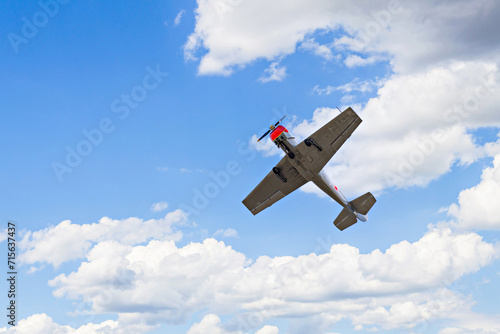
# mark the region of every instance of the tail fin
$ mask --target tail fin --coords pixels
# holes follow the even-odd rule
[[[377,201],[372,194],[369,192],[355,199],[349,203],[350,207],[358,213],[365,216],[375,203]],[[344,208],[335,220],[334,225],[342,231],[343,230],[351,226],[357,222],[357,218],[348,208]],[[365,221],[366,218],[358,215],[358,219]]]
[[[373,195],[369,192],[367,192],[367,193],[355,199],[349,203],[352,208],[357,212],[365,216],[375,203],[377,201],[376,200]]]
[[[357,219],[351,211],[345,208],[344,208],[335,220],[334,225],[342,231],[343,230],[349,227],[357,222]]]

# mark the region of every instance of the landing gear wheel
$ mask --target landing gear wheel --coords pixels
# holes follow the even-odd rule
[[[321,145],[320,147],[312,138],[307,138],[309,139],[304,140],[304,143],[307,145],[305,146],[311,147],[309,146],[313,145],[320,151],[322,151]]]
[[[288,155],[290,158],[290,159],[294,159],[295,156],[293,152],[289,152]]]
[[[280,169],[276,167],[275,168],[274,166],[273,171],[278,177],[282,182],[286,182],[287,180],[281,173]]]

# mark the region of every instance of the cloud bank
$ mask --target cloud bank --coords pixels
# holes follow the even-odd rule
[[[151,241],[146,245],[132,246],[113,241],[100,242],[88,253],[86,261],[73,273],[59,275],[48,283],[54,288],[54,296],[82,300],[91,305],[91,313],[113,313],[131,323],[159,324],[164,323],[175,324],[183,322],[197,312],[204,310],[214,314],[233,314],[228,328],[246,331],[263,326],[266,320],[276,318],[314,317],[327,323],[344,318],[350,319],[354,325],[375,326],[383,328],[410,327],[430,319],[447,317],[452,313],[467,310],[470,305],[464,296],[445,287],[464,275],[474,272],[493,261],[500,254],[494,245],[484,242],[480,236],[471,232],[456,233],[449,229],[436,229],[431,230],[415,243],[404,241],[394,245],[385,251],[376,250],[367,254],[361,254],[357,248],[344,244],[334,244],[328,253],[303,255],[298,257],[285,256],[272,258],[264,256],[252,261],[223,242],[210,238],[200,243],[192,243],[180,248],[172,241]],[[255,328],[249,321],[256,317],[262,319]]]

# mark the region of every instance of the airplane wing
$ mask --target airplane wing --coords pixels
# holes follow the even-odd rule
[[[319,173],[337,151],[350,136],[362,121],[358,115],[350,108],[348,108],[343,112],[307,138],[312,140],[312,145],[310,141],[310,147],[306,143],[307,139],[300,143],[296,148],[306,159],[309,163],[309,169],[315,174]]]
[[[307,182],[305,178],[301,176],[299,172],[293,167],[289,160],[288,156],[285,155],[279,163],[272,170],[243,201],[243,204],[255,215],[278,201],[295,190],[299,188]],[[279,170],[279,176],[274,171],[275,169]]]

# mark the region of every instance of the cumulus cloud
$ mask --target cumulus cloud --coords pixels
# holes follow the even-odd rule
[[[240,68],[253,61],[260,58],[272,60],[295,52],[297,43],[306,41],[304,47],[312,49],[329,58],[327,50],[305,40],[307,36],[319,29],[331,30],[342,24],[357,22],[361,24],[362,20],[356,17],[363,16],[364,20],[370,12],[360,13],[359,9],[347,2],[341,3],[334,3],[324,0],[302,1],[291,2],[284,0],[266,1],[262,0],[250,1],[229,1],[212,0],[198,2],[195,31],[189,36],[184,48],[186,59],[194,59],[197,52],[207,50],[206,54],[202,56],[199,67],[199,74],[231,74],[235,68]],[[376,5],[367,4],[367,10],[375,8],[383,2],[378,1]],[[353,15],[353,9],[358,16]]]
[[[215,288],[211,283],[219,274],[243,268],[247,260],[244,255],[213,239],[208,239],[201,243],[192,243],[182,248],[177,248],[173,241],[152,241],[145,246],[125,246],[114,241],[97,244],[88,254],[87,261],[80,266],[79,270],[68,275],[62,274],[48,283],[56,288],[55,295],[59,297],[65,295],[71,298],[80,297],[93,304],[93,311],[100,313],[120,313],[127,309],[136,312],[138,317],[142,317],[141,313],[151,313],[166,321],[174,322],[183,321],[194,312],[205,307],[214,296]]]
[[[168,322],[173,323],[184,321],[196,312],[205,309],[214,314],[233,314],[228,326],[245,332],[262,327],[267,319],[278,317],[324,317],[330,325],[334,319],[350,318],[353,324],[379,326],[383,328],[410,327],[419,322],[434,318],[446,318],[452,312],[464,311],[470,306],[464,297],[443,287],[447,284],[490,263],[499,254],[494,246],[485,242],[475,233],[454,233],[448,229],[432,229],[414,244],[404,241],[392,246],[384,252],[378,250],[362,255],[357,248],[348,245],[336,244],[325,254],[312,254],[295,257],[260,257],[252,263],[245,255],[214,239],[207,239],[202,243],[192,243],[180,248],[171,241],[153,241],[143,246],[123,245],[115,241],[99,243],[90,251],[85,262],[74,273],[60,275],[48,283],[54,288],[54,296],[83,300],[93,306],[90,312],[127,314],[130,321],[148,318],[150,323]],[[210,317],[200,324],[218,326],[217,318]],[[248,322],[249,317],[263,319],[257,324]]]
[[[393,187],[423,186],[447,172],[454,163],[469,164],[485,154],[483,149],[476,144],[470,131],[481,127],[500,126],[500,115],[497,108],[500,102],[498,69],[493,63],[452,63],[445,67],[435,68],[423,73],[392,77],[379,89],[377,98],[370,99],[360,114],[363,122],[336,159],[338,163],[327,168],[334,179],[347,174],[346,186],[364,190],[370,188],[362,186],[369,184],[375,191]]]
[[[458,226],[463,229],[487,229],[500,230],[500,217],[498,211],[498,204],[500,196],[500,154],[497,154],[494,158],[493,167],[488,167],[483,170],[480,183],[473,187],[460,192],[458,199],[458,204],[452,204],[448,210],[448,214],[456,220]]]
[[[447,327],[439,331],[439,334],[492,334],[500,332],[500,321],[498,316],[481,314],[470,312],[471,313],[457,315],[456,319],[459,326]]]
[[[250,1],[229,1],[212,0],[208,1],[198,1],[198,7],[196,11],[196,26],[194,32],[189,36],[184,48],[186,59],[196,58],[195,54],[201,49],[209,50],[207,54],[203,55],[199,67],[199,74],[219,74],[226,75],[231,74],[234,68],[241,67],[258,58],[277,59],[282,55],[286,55],[294,52],[298,41],[302,41],[307,33],[326,26],[331,23],[331,11],[324,11],[325,7],[334,7],[324,1],[300,2],[291,2],[280,0],[270,2],[262,0]],[[284,12],[283,8],[288,8]]]
[[[227,330],[221,327],[221,321],[218,316],[213,314],[209,314],[204,317],[200,323],[196,323],[188,330],[187,334],[202,334],[206,333],[227,334],[242,334],[242,331],[233,331]]]
[[[56,267],[64,262],[84,257],[94,244],[106,240],[115,240],[126,245],[133,245],[153,239],[168,240],[180,240],[182,233],[174,230],[174,226],[184,224],[187,219],[185,213],[180,210],[176,210],[167,214],[163,219],[153,219],[145,221],[134,217],[121,220],[116,220],[106,217],[101,218],[98,223],[78,225],[66,220],[55,226],[48,227],[39,231],[28,231],[19,243],[21,253],[19,257],[21,262],[26,264],[41,263],[48,263]]]
[[[265,326],[259,330],[254,333],[257,334],[278,334],[279,332],[279,331],[278,327],[274,326],[271,326],[267,325]]]
[[[132,331],[127,331],[120,327],[119,329],[118,322],[112,320],[108,320],[98,324],[89,323],[78,328],[74,328],[70,326],[66,326],[60,325],[54,322],[53,319],[44,313],[40,314],[35,314],[19,321],[16,327],[0,328],[0,333],[13,334],[45,334],[49,333],[66,334],[77,334],[112,333],[132,333]]]
[[[228,327],[221,324],[221,319],[217,315],[213,314],[208,314],[198,323],[195,323],[187,332],[187,334],[204,334],[208,333],[213,334],[245,334],[239,330],[231,330],[224,327]],[[275,326],[271,326],[267,325],[254,332],[257,334],[279,334],[279,329]]]
[[[187,334],[203,334],[207,333],[222,334],[241,334],[242,332],[227,331],[220,326],[221,321],[219,317],[213,314],[209,314],[204,317],[201,322],[194,324],[187,332]]]
[[[401,73],[408,72],[451,59],[467,61],[489,57],[499,57],[500,37],[497,32],[500,28],[497,18],[500,14],[500,4],[494,1],[473,0],[469,1],[442,1],[438,6],[431,0],[412,2],[374,0],[360,5],[347,1],[309,0],[294,1],[278,0],[271,1],[259,0],[249,1],[199,0],[196,12],[196,27],[186,42],[184,49],[186,59],[196,59],[197,52],[202,54],[199,69],[199,74],[220,74],[227,75],[257,59],[273,60],[294,53],[299,44],[326,58],[330,57],[327,47],[314,44],[312,35],[317,32],[331,32],[336,34],[331,43],[336,49],[347,53],[354,52],[359,55],[348,58],[347,65],[358,65],[372,62],[381,56],[390,58],[395,71]]]

